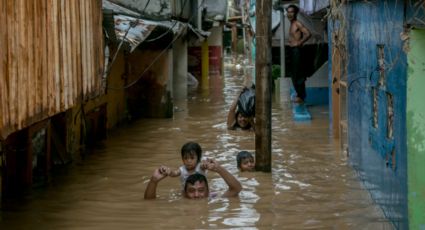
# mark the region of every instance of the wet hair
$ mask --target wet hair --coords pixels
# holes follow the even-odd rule
[[[253,156],[250,152],[246,151],[240,151],[237,155],[236,159],[237,161],[237,167],[240,168],[241,164],[241,162],[245,159],[249,158],[253,158]]]
[[[200,145],[198,143],[190,141],[184,144],[181,149],[181,157],[183,158],[188,155],[192,155],[196,154],[197,158],[197,162],[198,164],[201,160],[202,154],[202,149]]]
[[[205,176],[199,173],[195,173],[191,175],[187,177],[187,178],[184,185],[184,192],[187,192],[187,188],[188,184],[194,185],[195,183],[199,181],[200,182],[205,182],[207,189],[208,191],[208,184],[207,180]]]
[[[293,4],[289,5],[286,9],[287,11],[290,7],[291,8],[294,10],[294,14],[297,15],[299,11],[299,7]]]

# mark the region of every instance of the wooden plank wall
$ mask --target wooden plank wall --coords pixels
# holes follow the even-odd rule
[[[9,134],[75,106],[83,102],[99,96],[105,91],[101,87],[101,80],[103,68],[102,2],[101,0],[16,0],[12,1],[0,0],[0,19],[2,23],[0,27],[0,138],[5,139]]]

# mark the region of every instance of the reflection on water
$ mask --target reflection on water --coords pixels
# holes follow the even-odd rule
[[[79,165],[73,166],[60,176],[56,176],[49,187],[36,191],[23,201],[4,204],[1,213],[0,229],[190,229],[329,229],[391,229],[378,208],[373,205],[366,191],[362,189],[352,169],[347,165],[345,157],[339,153],[337,143],[329,136],[327,107],[310,107],[313,120],[308,123],[296,123],[292,121],[290,105],[285,90],[281,90],[281,95],[274,96],[272,114],[273,120],[272,173],[254,172],[239,173],[236,166],[236,153],[241,150],[255,151],[253,132],[230,131],[225,128],[227,111],[244,80],[227,66],[224,77],[210,77],[210,90],[191,94],[188,100],[176,102],[176,113],[173,119],[142,119],[109,134],[103,148],[97,150]],[[180,148],[188,140],[199,141],[204,151],[204,156],[215,158],[242,182],[243,190],[238,198],[192,201],[181,197],[179,178],[165,178],[158,186],[158,200],[143,201],[143,192],[153,170],[161,164],[176,168],[181,165]],[[222,191],[226,189],[226,184],[211,171],[208,176],[212,190]]]

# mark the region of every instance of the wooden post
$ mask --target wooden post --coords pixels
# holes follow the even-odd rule
[[[232,55],[235,57],[237,57],[237,28],[236,23],[232,23],[231,30],[231,41]]]
[[[209,89],[209,47],[207,38],[204,38],[206,39],[202,42],[201,51],[202,59],[201,57],[202,67],[201,73],[202,77],[201,82],[202,89]]]
[[[271,66],[272,62],[271,47],[271,13],[272,1],[257,1],[256,6],[256,13],[257,17],[256,22],[256,43],[257,47],[256,58],[256,102],[255,100],[256,108],[255,142],[256,154],[256,171],[271,172],[271,95],[272,89]]]

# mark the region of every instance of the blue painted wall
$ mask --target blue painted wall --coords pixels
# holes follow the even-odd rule
[[[408,229],[407,208],[407,182],[406,133],[406,73],[407,69],[406,56],[403,50],[403,42],[400,38],[405,17],[403,1],[394,1],[352,2],[339,9],[344,11],[344,23],[340,25],[346,30],[347,68],[348,95],[347,100],[349,159],[352,166],[359,172],[359,176],[377,204],[381,206],[385,214],[394,224],[399,229]],[[393,101],[393,137],[388,138],[387,133],[388,126],[387,121],[388,110],[387,105],[387,95],[392,95]],[[377,127],[373,127],[373,88],[377,90]],[[378,68],[378,45],[382,45],[384,53],[384,65]],[[385,75],[385,80],[382,85],[378,83],[381,72]]]

